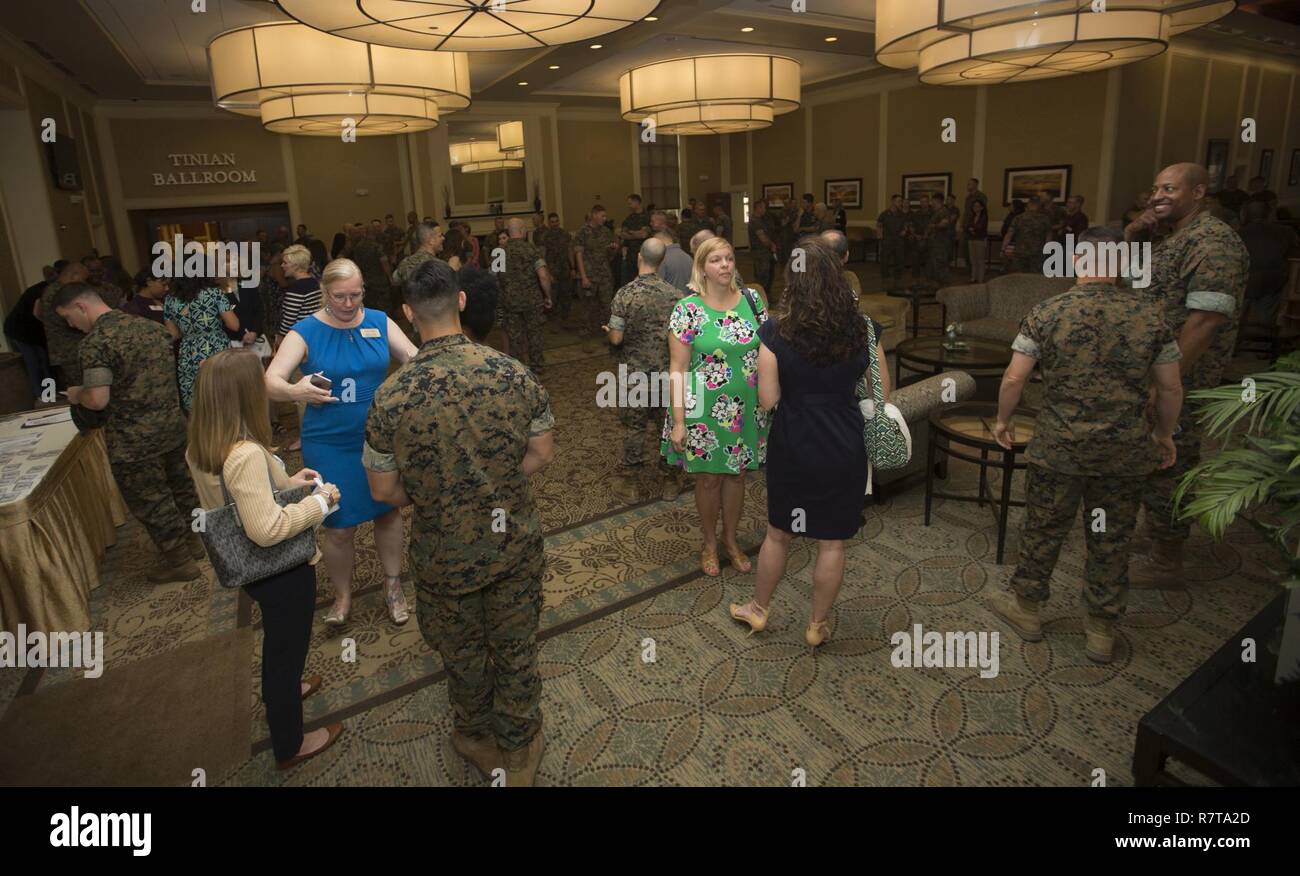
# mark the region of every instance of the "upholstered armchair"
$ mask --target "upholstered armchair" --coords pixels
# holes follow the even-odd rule
[[[896,406],[906,421],[912,438],[912,459],[903,469],[873,472],[873,493],[879,499],[882,487],[897,483],[910,476],[924,471],[930,429],[929,418],[931,411],[943,405],[967,401],[975,395],[976,385],[972,376],[962,371],[948,371],[891,391],[890,402]],[[947,379],[954,381],[952,395],[946,400],[943,394]]]
[[[1049,297],[1066,291],[1075,284],[1072,278],[1048,278],[1039,274],[1017,273],[995,277],[983,284],[952,286],[940,289],[936,298],[947,306],[946,318],[948,323],[960,322],[963,326],[963,334],[1010,344],[1016,337],[1022,319],[1034,305]]]

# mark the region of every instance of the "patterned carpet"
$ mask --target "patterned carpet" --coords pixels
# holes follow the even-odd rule
[[[640,501],[610,488],[621,430],[613,411],[594,408],[595,375],[611,366],[602,342],[549,327],[547,383],[557,417],[557,461],[533,481],[548,539],[541,654],[547,749],[537,781],[554,785],[789,785],[799,769],[809,785],[1084,785],[1099,766],[1112,784],[1127,784],[1137,720],[1273,596],[1275,579],[1258,538],[1244,526],[1219,545],[1198,534],[1189,546],[1187,591],[1133,591],[1113,665],[1098,668],[1082,655],[1082,533],[1074,533],[1058,564],[1043,643],[1024,644],[983,606],[988,594],[1004,586],[1016,554],[1021,509],[1011,511],[1006,566],[993,563],[997,529],[989,510],[971,503],[937,502],[932,526],[923,526],[923,490],[916,485],[868,508],[865,525],[848,548],[845,583],[833,616],[833,639],[814,656],[803,642],[816,546],[797,540],[768,632],[751,637],[725,614],[727,602],[747,599],[754,578],[725,567],[717,580],[700,575],[694,500]],[[368,527],[361,527],[352,621],[338,634],[319,623],[331,589],[320,571],[320,604],[306,671],[324,675],[325,689],[306,703],[308,723],[343,719],[348,729],[334,749],[286,775],[276,772],[267,745],[255,653],[250,757],[240,768],[209,782],[236,785],[465,785],[483,782],[449,747],[450,714],[438,659],[423,641],[413,620],[401,629],[388,622],[379,590],[380,571]],[[92,598],[93,628],[105,630],[107,666],[120,665],[259,620],[256,605],[210,579],[156,587],[142,578],[154,554],[138,525],[123,527]],[[919,623],[925,630],[998,632],[1000,666],[997,678],[981,678],[977,669],[894,668],[890,635]],[[23,673],[0,672],[0,703],[76,676],[75,670]],[[750,479],[740,541],[756,550],[766,513],[762,475]],[[954,463],[949,488],[974,488],[974,468]],[[343,636],[356,639],[358,661],[340,660]]]

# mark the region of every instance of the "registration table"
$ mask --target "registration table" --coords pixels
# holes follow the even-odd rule
[[[115,542],[115,528],[126,520],[127,511],[111,474],[102,433],[98,430],[80,436],[65,407],[8,415],[0,420],[0,628],[15,634],[20,623],[30,630],[59,631],[89,630],[89,592],[99,584],[98,567],[107,548]]]

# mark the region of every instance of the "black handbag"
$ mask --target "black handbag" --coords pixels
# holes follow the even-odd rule
[[[248,536],[224,482],[224,474],[218,475],[226,505],[206,512],[200,535],[220,585],[227,588],[236,588],[262,580],[287,571],[311,560],[317,551],[314,529],[310,528],[280,543],[267,547],[259,546]],[[308,495],[308,488],[304,486],[282,491],[273,490],[274,499],[281,507],[299,502]],[[268,476],[274,481],[268,459]]]

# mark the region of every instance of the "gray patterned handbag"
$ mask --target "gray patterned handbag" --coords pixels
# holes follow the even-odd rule
[[[220,585],[227,588],[235,588],[254,583],[289,570],[311,560],[316,552],[315,534],[312,527],[278,544],[266,548],[256,544],[245,532],[236,507],[226,487],[223,474],[218,474],[226,505],[206,512],[201,537]],[[274,499],[281,507],[299,502],[308,495],[308,488],[304,486],[282,491],[273,490]],[[268,476],[274,481],[268,459]]]

